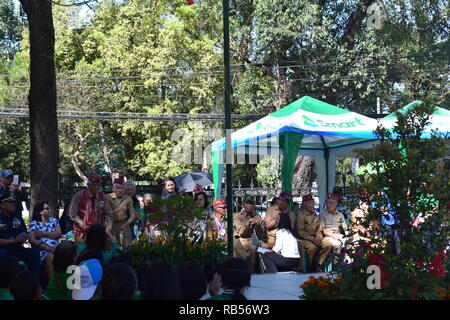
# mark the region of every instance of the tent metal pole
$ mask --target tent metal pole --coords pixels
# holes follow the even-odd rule
[[[322,142],[324,147],[324,156],[325,162],[326,180],[326,194],[330,193],[329,192],[329,162],[328,164],[329,157],[329,149],[323,137],[324,136],[320,136]]]
[[[232,167],[233,155],[232,157],[233,150],[231,144],[231,81],[230,58],[229,20],[229,0],[223,0],[223,25],[224,47],[224,66],[225,80],[224,97],[225,119],[226,143],[226,155],[225,159],[226,163],[226,169],[227,211],[227,227],[228,249],[228,256],[233,256],[233,201],[232,178]]]

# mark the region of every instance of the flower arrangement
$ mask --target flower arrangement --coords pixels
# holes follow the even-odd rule
[[[303,291],[303,294],[299,297],[303,299],[316,300],[334,300],[339,298],[340,289],[339,285],[342,283],[342,279],[329,277],[325,277],[321,276],[317,278],[313,276],[310,276],[308,281],[304,282],[300,287]]]

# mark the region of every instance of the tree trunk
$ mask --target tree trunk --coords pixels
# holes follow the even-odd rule
[[[306,156],[298,156],[296,162],[294,170],[293,185],[293,194],[299,196],[304,195],[310,193],[310,191],[308,188],[311,182],[312,173],[314,168],[314,157]]]
[[[29,108],[30,138],[31,206],[37,201],[43,200],[47,201],[53,212],[57,213],[58,185],[58,167],[59,159],[58,136],[56,108],[56,86],[54,56],[54,32],[51,2],[46,0],[20,0],[27,15],[30,38],[30,75]]]

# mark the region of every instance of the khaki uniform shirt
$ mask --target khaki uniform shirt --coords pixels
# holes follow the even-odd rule
[[[240,212],[234,214],[233,217],[234,234],[235,238],[252,238],[253,230],[255,229],[258,238],[262,238],[264,235],[264,231],[261,225],[254,224],[253,227],[249,220],[257,215],[253,212],[248,214],[243,208]]]
[[[115,193],[108,194],[109,199],[110,198],[112,210],[114,211],[121,207],[126,207],[127,209],[130,213],[134,212],[134,208],[133,201],[128,195],[125,195],[120,198],[119,199]],[[122,222],[128,219],[129,217],[130,216],[127,217],[126,211],[122,213],[114,213],[113,216],[113,221],[116,222]]]
[[[79,210],[81,199],[81,191],[78,191],[73,197],[71,201],[69,209],[69,214],[68,212],[70,218],[74,223],[78,225],[80,221],[76,221],[82,218],[79,217]],[[105,195],[104,207],[103,212],[104,216],[103,218],[105,227],[112,223],[112,209],[109,197]],[[95,198],[95,204],[96,212],[98,215],[100,206],[99,195],[97,194],[94,196],[88,189],[88,198],[90,199]],[[90,203],[88,200],[88,205]]]
[[[270,206],[267,210],[265,217],[266,222],[270,221],[274,221],[279,215],[281,213],[280,210],[277,205],[273,205],[275,206]],[[295,222],[295,218],[296,218],[294,213],[288,209],[284,212],[288,213],[289,217],[290,217],[292,230],[294,230]],[[276,227],[275,229],[267,230],[267,234],[268,238],[275,238],[276,233],[278,230]]]
[[[219,230],[215,221],[214,217],[210,219],[209,219],[206,224],[206,237],[208,240],[217,239],[219,238]],[[224,235],[223,237],[224,241],[227,241],[227,222],[224,218],[223,221],[224,229]]]
[[[320,223],[323,229],[325,229],[329,232],[335,234],[342,235],[339,226],[342,226],[346,231],[347,225],[345,221],[345,218],[342,213],[336,210],[334,213],[330,213],[326,208],[320,213],[319,217]]]
[[[323,239],[322,227],[320,223],[318,215],[313,210],[312,212],[305,209],[303,209],[297,217],[295,225],[295,229],[300,239],[305,240],[313,241],[314,238],[318,238]]]

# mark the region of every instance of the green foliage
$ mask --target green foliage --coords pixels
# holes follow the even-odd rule
[[[256,168],[257,175],[257,179],[263,186],[267,187],[271,187],[276,186],[276,184],[280,179],[280,166],[281,164],[278,157],[267,157],[260,161]]]
[[[128,252],[132,257],[135,265],[139,265],[143,262],[150,259],[161,258],[176,266],[180,265],[184,262],[189,261],[193,261],[202,265],[217,263],[225,258],[226,254],[226,243],[222,240],[202,240],[195,223],[197,221],[204,220],[208,217],[203,210],[195,207],[195,203],[191,197],[172,197],[166,200],[157,198],[152,201],[150,205],[145,207],[148,220],[153,224],[158,224],[158,229],[162,232],[162,236],[152,243],[144,237],[133,243]]]
[[[360,192],[359,198],[369,205],[366,215],[358,218],[357,224],[369,232],[363,233],[354,229],[349,233],[346,253],[337,256],[334,271],[342,280],[339,296],[344,299],[430,299],[445,298],[448,286],[448,261],[443,252],[448,245],[450,229],[447,205],[449,199],[449,172],[444,170],[442,158],[448,146],[446,139],[435,133],[428,139],[421,138],[434,108],[427,102],[403,115],[398,113],[398,123],[392,130],[378,129],[377,133],[380,137],[380,143],[372,149],[363,151],[364,158],[378,168],[364,185],[364,192]],[[369,275],[366,271],[369,265],[378,265],[381,270],[381,290],[368,290],[366,283]],[[392,213],[395,218],[392,228],[398,233],[398,240],[387,225],[380,224],[387,213]],[[357,235],[366,238],[356,241],[350,239]],[[383,164],[383,172],[379,171]]]

